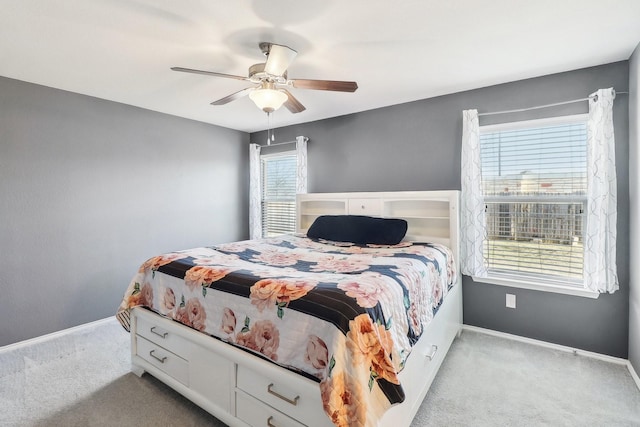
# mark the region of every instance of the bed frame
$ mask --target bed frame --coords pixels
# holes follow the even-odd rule
[[[333,426],[323,410],[318,383],[273,364],[251,354],[142,308],[134,308],[131,313],[132,371],[140,377],[146,371],[230,426]],[[405,219],[408,223],[407,240],[431,241],[448,245],[459,264],[459,191],[420,191],[416,192],[348,193],[323,193],[297,195],[297,232],[305,232],[317,216],[328,214],[354,214]],[[383,427],[396,427],[409,426],[428,390],[450,346],[462,325],[462,290],[460,274],[458,281],[448,294],[438,312],[414,348],[399,378],[407,399],[386,412],[379,425]]]

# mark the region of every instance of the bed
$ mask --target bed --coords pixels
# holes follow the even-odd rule
[[[138,376],[147,371],[230,426],[409,426],[462,323],[462,298],[458,259],[458,191],[437,191],[433,192],[327,193],[298,195],[297,203],[297,234],[266,239],[237,242],[173,252],[154,257],[143,263],[126,291],[116,317],[131,333],[132,369]],[[392,232],[381,237],[382,228]]]

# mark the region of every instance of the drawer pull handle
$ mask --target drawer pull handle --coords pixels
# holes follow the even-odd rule
[[[433,360],[438,350],[438,346],[436,345],[432,345],[431,348],[431,352],[425,355],[429,360]]]
[[[150,329],[150,332],[164,339],[166,339],[168,332],[164,332],[160,333],[155,331],[156,327],[157,326],[155,326]]]
[[[154,354],[154,351],[156,350],[151,350],[149,354],[150,354],[150,356],[157,360],[161,363],[164,363],[166,361],[167,357],[166,356],[162,357],[159,357]]]
[[[270,383],[268,386],[267,391],[271,394],[295,406],[297,406],[298,401],[300,397],[299,395],[294,398],[295,399],[290,399],[284,396],[273,390],[274,383]]]
[[[267,426],[270,427],[277,427],[276,425],[272,423],[273,417],[274,416],[269,416],[269,418],[267,420]]]

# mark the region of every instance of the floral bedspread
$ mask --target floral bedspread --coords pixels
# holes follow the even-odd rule
[[[124,327],[129,330],[129,308],[143,306],[195,329],[259,354],[264,358],[319,382],[325,412],[337,426],[373,426],[391,404],[404,401],[404,394],[398,378],[413,345],[417,341],[456,279],[452,252],[440,244],[404,243],[392,246],[364,245],[319,241],[296,235],[269,239],[237,242],[174,252],[154,257],[144,263],[129,285],[117,315]]]

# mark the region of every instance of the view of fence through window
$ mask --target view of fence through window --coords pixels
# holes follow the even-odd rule
[[[271,237],[295,232],[296,212],[296,152],[292,154],[286,153],[280,155],[264,156],[261,161],[262,179],[262,223],[263,237]]]
[[[586,121],[582,119],[561,124],[542,124],[535,126],[501,129],[497,127],[485,132],[481,129],[480,142],[481,146],[482,184],[486,207],[487,238],[484,245],[485,257],[490,271],[516,273],[520,275],[541,276],[579,281],[582,277],[583,263],[583,236],[587,186],[586,163],[586,144],[587,136]]]

